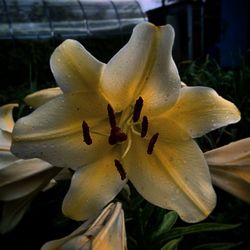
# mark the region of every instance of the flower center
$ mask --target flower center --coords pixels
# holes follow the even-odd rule
[[[110,128],[110,133],[108,137],[108,142],[110,145],[114,145],[122,143],[128,140],[127,146],[121,158],[122,160],[126,156],[130,149],[132,144],[131,139],[127,137],[131,134],[125,134],[124,129],[128,131],[127,127],[130,127],[132,132],[139,135],[141,138],[145,138],[145,136],[148,141],[147,135],[148,131],[149,123],[147,116],[143,116],[142,120],[140,121],[141,112],[143,107],[143,100],[140,96],[136,101],[132,112],[130,113],[126,116],[126,113],[124,113],[126,119],[121,122],[120,126],[117,125],[116,116],[114,110],[110,104],[108,104],[107,109],[108,117]],[[92,140],[89,127],[86,121],[83,121],[82,124],[83,137],[83,141],[88,145],[92,145]],[[153,153],[154,147],[156,143],[160,133],[156,133],[150,138],[147,149],[146,153],[150,155]],[[126,173],[123,167],[121,162],[116,159],[114,161],[116,169],[120,175],[121,179],[122,180],[126,179]],[[100,133],[94,132],[98,134]]]
[[[108,139],[109,144],[112,145],[119,143],[120,143],[127,140],[127,136],[122,130],[120,127],[116,126],[116,122],[115,113],[113,109],[109,103],[107,108],[108,112],[108,115],[109,121],[111,128],[110,135]]]

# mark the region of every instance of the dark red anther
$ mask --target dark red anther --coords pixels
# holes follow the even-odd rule
[[[134,108],[133,119],[132,117],[133,121],[133,122],[137,122],[139,120],[141,111],[143,106],[143,100],[140,96],[136,101]]]
[[[92,140],[90,135],[89,128],[88,124],[84,121],[83,120],[82,125],[83,136],[83,140],[87,145],[91,145],[92,144]]]
[[[109,103],[107,107],[108,113],[109,121],[111,128],[112,128],[116,126],[116,122],[115,115],[114,111],[111,105]]]
[[[143,116],[143,118],[141,126],[141,136],[143,139],[146,135],[148,130],[148,120],[146,116]]]
[[[119,127],[113,127],[112,126],[111,131],[109,138],[109,144],[112,145],[116,144],[118,142],[122,142],[126,140],[127,140],[127,135],[123,132],[122,131]]]
[[[115,163],[116,168],[120,175],[121,179],[122,180],[126,179],[126,175],[127,175],[120,161],[115,159],[114,161]]]
[[[157,134],[154,134],[150,140],[150,141],[148,145],[147,153],[150,154],[154,153],[153,152],[154,146],[158,138],[159,134],[160,133],[155,133]]]

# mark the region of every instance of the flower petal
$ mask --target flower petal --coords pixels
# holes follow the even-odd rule
[[[0,151],[9,151],[10,149],[12,137],[11,139],[11,133],[6,131],[4,131],[0,129]]]
[[[222,147],[220,147],[216,149],[208,151],[204,153],[206,159],[209,165],[235,166],[235,165],[239,166],[248,165],[250,166],[250,138],[244,138],[246,139],[239,140],[231,143]]]
[[[18,158],[14,156],[11,152],[6,150],[7,151],[0,150],[0,174],[2,170],[2,169],[6,168],[6,167],[14,162],[14,161],[18,160]],[[0,177],[1,179],[1,175]]]
[[[25,196],[31,193],[40,188],[42,188],[47,185],[52,178],[62,169],[53,167],[46,162],[42,161],[38,159],[32,159],[30,160],[18,160],[7,166],[3,169],[0,170],[0,200],[8,201],[20,198]]]
[[[96,92],[99,80],[103,65],[104,64],[96,59],[77,41],[68,39],[69,40],[64,41],[61,45],[56,48],[51,57],[50,62],[51,69],[56,80],[56,81],[64,93],[69,92],[74,92],[78,91],[85,92]]]
[[[36,108],[44,104],[50,100],[62,94],[62,92],[60,88],[58,87],[54,88],[50,88],[41,90],[28,95],[24,98],[24,102],[25,101],[27,105],[31,106],[32,108]]]
[[[206,159],[209,166],[212,177],[213,183],[224,190],[249,203],[250,203],[250,138],[246,138],[238,141],[233,142],[229,144],[207,152],[204,155]]]
[[[119,173],[116,169],[114,161],[116,159],[118,159],[118,152],[114,151],[109,152],[106,156],[95,162],[77,170],[72,179],[70,188],[63,202],[63,213],[67,216],[75,220],[83,220],[89,218],[97,213],[109,202],[118,194],[126,182],[126,179],[122,181]]]
[[[14,154],[20,158],[39,158],[47,161],[56,166],[61,167],[76,168],[86,164],[102,155],[106,152],[108,143],[105,135],[109,133],[110,128],[108,123],[105,119],[106,115],[106,105],[103,99],[94,95],[91,96],[93,102],[87,102],[91,94],[84,93],[74,93],[60,96],[41,106],[28,116],[17,121],[13,134],[13,142],[11,150]],[[90,127],[90,131],[93,142],[91,145],[86,145],[83,141],[82,123],[84,119]],[[97,132],[104,135],[97,134]]]
[[[167,118],[174,121],[188,131],[192,137],[197,137],[201,136],[210,131],[229,124],[238,122],[240,119],[240,114],[238,110],[234,104],[226,100],[218,95],[213,89],[205,87],[185,87],[181,88],[180,95],[176,104],[173,108],[166,113]]]
[[[115,204],[111,204],[106,207],[98,217],[98,218],[93,221],[93,218],[91,218],[69,235],[63,238],[56,240],[48,242],[43,246],[41,250],[64,250],[68,249],[73,250],[84,249],[90,247],[94,250],[102,249],[117,250],[122,250],[126,249],[126,240],[125,227],[124,216],[122,208],[120,202]]]
[[[250,203],[250,182],[241,177],[240,175],[230,171],[230,169],[225,169],[218,167],[214,166],[210,166],[210,170],[212,178],[213,184],[241,199],[248,203]],[[249,174],[249,166],[247,170],[246,168],[245,171],[248,171],[248,176]],[[245,174],[244,172],[241,174]]]
[[[160,207],[175,210],[185,222],[197,222],[207,217],[214,207],[216,202],[216,197],[212,186],[208,168],[202,153],[199,148],[193,140],[174,142],[167,142],[157,141],[152,154],[147,154],[147,149],[148,145],[147,141],[140,138],[133,138],[133,144],[127,156],[124,160],[128,171],[128,177],[142,196],[150,202]]]
[[[174,104],[179,93],[180,85],[180,80],[176,66],[172,58],[172,48],[174,37],[174,33],[173,29],[170,25],[158,27],[146,22],[136,26],[130,39],[126,46],[121,49],[108,63],[104,69],[100,84],[101,90],[106,98],[112,105],[116,111],[121,111],[132,103],[141,95],[145,100],[144,111],[149,113],[153,110],[159,112]]]
[[[109,220],[105,223],[98,234],[94,239],[92,245],[95,250],[101,249],[118,250],[123,250],[127,249],[126,244],[126,237],[125,224],[124,213],[123,211],[120,203],[116,203],[114,208],[112,212],[112,215]],[[98,224],[94,226],[98,227]]]
[[[162,116],[157,116],[150,119],[148,119],[148,131],[147,136],[146,138],[150,139],[155,133],[159,133],[159,140],[168,141],[177,141],[190,140],[190,136],[188,132],[184,128],[179,125],[181,124],[176,123],[176,121],[168,119],[168,117]]]
[[[12,113],[14,107],[18,107],[18,104],[7,104],[0,107],[0,129],[4,131],[10,132],[11,133],[14,126],[14,122],[13,118]]]

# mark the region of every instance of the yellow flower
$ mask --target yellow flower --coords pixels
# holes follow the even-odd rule
[[[10,230],[20,221],[28,207],[33,197],[48,184],[53,177],[62,169],[53,167],[48,163],[39,159],[35,159],[23,160],[16,157],[10,152],[11,140],[11,135],[14,124],[12,113],[13,108],[18,106],[18,104],[8,104],[0,107],[0,200],[3,201],[3,206],[0,225],[0,232],[4,233]]]
[[[203,153],[206,159],[209,166],[212,179],[213,183],[217,186],[241,199],[249,203],[250,203],[250,138],[246,138],[238,141],[236,141],[222,147]]]
[[[107,64],[103,64],[88,53],[83,46],[73,40],[66,40],[52,54],[50,65],[55,78],[64,94],[35,110],[32,114],[19,120],[15,126],[12,150],[17,156],[25,158],[37,157],[45,160],[56,166],[76,169],[70,188],[63,202],[63,213],[76,220],[83,220],[96,213],[115,197],[129,179],[141,195],[154,205],[177,211],[182,219],[189,222],[199,221],[207,217],[216,204],[216,197],[213,189],[207,164],[201,151],[192,138],[199,136],[219,127],[236,122],[241,118],[239,112],[233,104],[219,96],[213,89],[202,87],[182,87],[179,75],[171,54],[174,37],[174,30],[170,25],[157,27],[149,23],[142,23],[136,26],[129,41]]]
[[[40,249],[43,250],[51,250],[68,249],[72,250],[85,249],[100,250],[98,249],[107,250],[123,250],[127,249],[126,244],[126,237],[124,215],[122,208],[120,203],[112,203],[107,206],[97,218],[88,220],[73,232],[69,235],[61,239],[56,240],[48,242]]]

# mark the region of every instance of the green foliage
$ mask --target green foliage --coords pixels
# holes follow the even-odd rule
[[[194,250],[225,250],[236,249],[234,248],[239,247],[243,244],[241,242],[239,243],[234,243],[225,242],[221,243],[214,243],[204,244],[197,246],[191,249]]]
[[[161,249],[162,250],[177,250],[177,248],[179,244],[182,239],[183,238],[177,238],[179,239],[174,239],[165,244]]]

